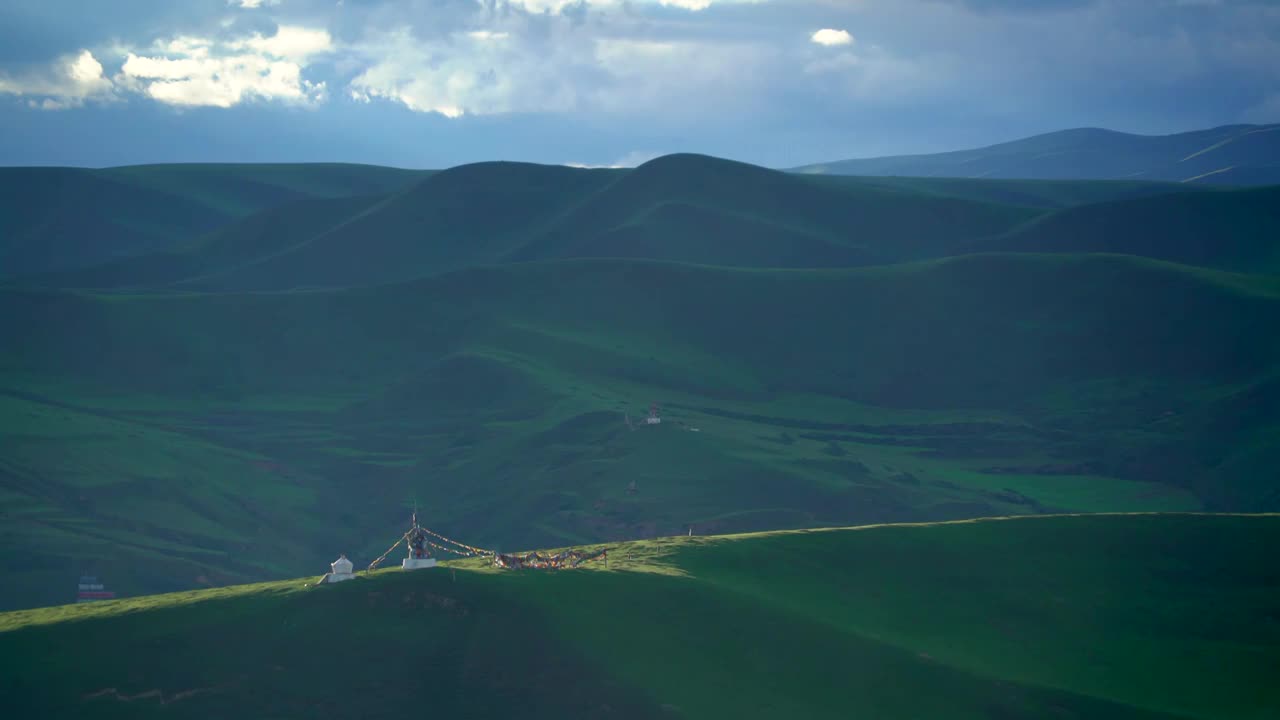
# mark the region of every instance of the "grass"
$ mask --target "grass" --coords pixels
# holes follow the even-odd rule
[[[996,234],[1058,228],[1134,229],[1135,241],[1102,248],[1162,256],[1182,246],[1138,239],[1173,233],[1160,208],[1212,218],[1220,227],[1206,265],[1265,256],[1266,190],[1174,193],[1157,184],[814,178],[702,157],[678,154],[623,172],[487,162],[432,174],[353,166],[160,166],[93,171],[18,169],[6,176],[15,189],[0,217],[11,228],[32,228],[57,208],[55,188],[104,198],[56,221],[107,230],[99,210],[129,229],[215,214],[213,232],[164,245],[160,251],[42,280],[61,289],[0,287],[0,486],[4,542],[32,559],[0,593],[0,608],[59,600],[86,565],[127,595],[303,572],[338,551],[367,557],[418,498],[432,524],[507,547],[703,532],[1087,510],[1272,510],[1280,508],[1275,472],[1277,337],[1280,288],[1275,277],[1053,245],[1054,253],[957,254]],[[663,405],[663,426],[626,429],[653,401]],[[67,234],[109,252],[131,250],[108,237]]]
[[[8,416],[0,489],[31,499],[15,505],[5,530],[27,552],[45,548],[73,578],[80,544],[131,536],[149,552],[170,547],[176,564],[153,578],[112,567],[116,589],[129,594],[188,586],[196,576],[266,580],[274,567],[299,573],[337,552],[372,558],[388,526],[399,526],[416,496],[431,524],[503,547],[700,532],[1090,510],[1276,510],[1267,439],[1280,422],[1268,398],[1280,344],[1257,328],[1275,324],[1279,297],[1264,279],[1123,256],[1010,254],[970,256],[885,267],[818,271],[738,269],[618,260],[559,261],[474,269],[407,283],[323,291],[219,294],[4,291],[0,330],[15,340],[0,372]],[[5,599],[8,607],[65,592],[34,569]],[[664,425],[628,431],[623,415],[642,416],[652,401],[663,404]]]
[[[308,198],[335,199],[392,192],[425,178],[430,172],[342,164],[274,165],[190,165],[137,166],[103,169],[20,167],[0,170],[0,278],[75,270],[133,255],[162,252],[256,213]],[[97,271],[86,276],[55,276],[69,282],[102,282],[105,276]],[[143,277],[151,277],[156,269],[154,259],[143,257]],[[294,219],[306,219],[305,210]]]
[[[1089,204],[1044,215],[997,238],[980,241],[974,246],[979,249],[1045,252],[1111,252],[1163,259],[1196,266],[1270,275],[1280,272],[1280,250],[1273,241],[1280,229],[1280,188],[1270,186],[1225,193],[1219,192],[1187,191]]]
[[[1046,517],[640,541],[614,545],[608,566],[554,573],[496,571],[470,559],[448,564],[452,571],[386,572],[332,587],[309,587],[301,580],[0,614],[0,697],[9,707],[44,716],[90,713],[97,717],[148,717],[177,712],[193,718],[242,713],[284,718],[322,713],[378,717],[420,710],[467,717],[707,717],[1158,718],[1263,718],[1280,708],[1280,695],[1270,677],[1280,654],[1274,599],[1280,587],[1266,555],[1280,532],[1277,516],[1097,515]]]

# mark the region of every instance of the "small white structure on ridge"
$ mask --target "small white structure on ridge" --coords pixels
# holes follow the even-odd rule
[[[331,564],[331,572],[326,574],[320,581],[322,584],[327,583],[334,583],[354,579],[353,568],[352,562],[342,553],[339,558]]]
[[[649,414],[643,421],[644,424],[649,425],[654,425],[661,424],[662,420],[658,412],[658,407],[656,403],[650,406]]]
[[[412,570],[435,567],[437,563],[436,558],[430,556],[426,548],[428,542],[425,531],[417,525],[415,512],[413,522],[413,527],[408,535],[409,556],[402,561],[402,570]]]

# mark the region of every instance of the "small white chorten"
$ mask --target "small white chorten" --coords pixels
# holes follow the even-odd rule
[[[427,541],[425,532],[416,525],[416,514],[415,512],[414,527],[409,534],[409,556],[402,561],[402,570],[414,570],[435,567],[437,563],[436,559],[430,556],[426,548]]]
[[[321,582],[324,583],[334,583],[354,579],[353,568],[352,562],[343,553],[339,558],[331,564],[331,572],[325,575]]]

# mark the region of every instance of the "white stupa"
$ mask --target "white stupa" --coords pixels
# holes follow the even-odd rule
[[[430,556],[429,552],[426,548],[427,544],[426,534],[417,524],[415,511],[413,527],[407,536],[409,552],[409,556],[402,561],[402,570],[414,570],[435,567],[437,563],[436,559]]]
[[[326,574],[320,583],[335,583],[353,579],[356,577],[353,573],[353,564],[343,553],[338,559],[331,564],[331,572]]]

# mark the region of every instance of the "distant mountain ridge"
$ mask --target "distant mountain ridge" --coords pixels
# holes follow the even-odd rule
[[[792,172],[813,174],[1016,179],[1061,179],[1153,180],[1200,184],[1261,185],[1280,183],[1280,124],[1260,125],[1233,125],[1161,136],[1138,135],[1097,128],[1079,128],[1048,133],[974,149],[939,153],[842,160],[795,167]]]
[[[1272,273],[1280,270],[1280,251],[1274,238],[1280,222],[1273,188],[1241,189],[1152,182],[1020,181],[846,178],[798,175],[703,155],[681,154],[660,157],[631,170],[585,169],[511,162],[476,163],[429,174],[382,194],[299,198],[232,221],[195,240],[129,255],[100,242],[93,247],[108,262],[42,274],[25,273],[23,284],[91,288],[162,287],[221,292],[347,287],[410,280],[477,266],[581,258],[621,258],[749,268],[850,268],[940,258],[971,252],[1116,252],[1235,271]]]

